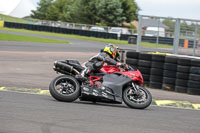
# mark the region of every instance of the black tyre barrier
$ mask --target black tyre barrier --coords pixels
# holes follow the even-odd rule
[[[162,90],[174,91],[175,89],[175,85],[163,83],[162,86]]]
[[[138,64],[138,59],[127,58],[126,61],[127,64],[132,65],[133,65],[137,66]]]
[[[187,87],[177,86],[175,86],[175,91],[178,92],[183,93],[187,93]]]
[[[195,66],[200,67],[200,60],[194,59],[192,59],[191,62],[191,66]]]
[[[151,67],[151,61],[145,60],[139,60],[138,62],[138,66],[147,67]]]
[[[151,68],[151,73],[150,71],[151,75],[163,76],[163,69],[153,68]]]
[[[176,71],[177,69],[177,65],[176,64],[166,63],[164,64],[164,68],[165,70]]]
[[[188,88],[195,88],[200,89],[200,82],[196,81],[193,81],[189,80],[188,83]]]
[[[194,74],[189,74],[189,79],[192,80],[196,81],[200,81],[200,75]]]
[[[145,81],[149,81],[150,79],[150,75],[146,74],[142,74],[144,82]]]
[[[177,79],[181,79],[188,80],[189,78],[189,73],[187,73],[178,72],[177,71],[176,76]]]
[[[200,67],[191,67],[190,69],[190,73],[195,74],[199,74],[200,76]]]
[[[152,61],[165,62],[165,58],[166,56],[165,55],[161,55],[153,54],[152,57]]]
[[[150,71],[151,69],[147,67],[141,67],[139,66],[138,68],[142,74],[150,74]]]
[[[141,72],[143,76],[144,81],[143,85],[149,85],[149,87],[153,88],[166,90],[179,92],[182,93],[186,93],[196,95],[200,95],[200,65],[200,60],[196,59],[192,59],[183,57],[167,56],[158,55],[154,54],[152,55],[143,53],[139,53],[132,51],[128,52],[127,53],[127,58],[126,63],[131,65],[138,66],[138,68]]]
[[[187,87],[188,80],[178,79],[176,79],[176,84],[175,82],[176,86]]]
[[[139,59],[144,60],[146,60],[151,61],[152,57],[152,54],[142,53],[139,54]]]
[[[200,88],[192,88],[188,87],[187,90],[188,95],[189,94],[196,95],[200,95]]]
[[[177,65],[177,71],[180,72],[189,73],[190,71],[190,66],[185,66]]]
[[[150,82],[153,82],[162,83],[163,79],[163,77],[162,76],[150,75]]]
[[[178,61],[177,57],[173,56],[166,56],[165,59],[165,63],[168,63],[177,64],[177,59]]]
[[[189,66],[191,65],[191,59],[187,58],[179,58],[177,62],[178,65]]]
[[[132,58],[137,59],[139,58],[139,52],[132,51],[128,51],[126,54],[127,59],[128,58]]]
[[[46,26],[40,25],[25,24],[9,22],[5,22],[4,26],[10,28],[27,29],[35,31],[43,31],[59,33],[72,34],[80,35],[85,36],[89,36],[87,37],[91,36],[100,38],[104,38],[109,39],[107,38],[113,39],[117,39],[117,34],[109,33],[100,32],[90,31],[86,31],[85,33],[85,30],[69,29],[57,27]],[[129,35],[124,35],[126,36],[122,38],[126,40],[127,40],[128,36]]]
[[[176,78],[163,77],[163,82],[164,84],[168,84],[175,85],[176,79]]]
[[[163,69],[164,67],[164,63],[162,62],[158,62],[152,61],[151,67],[154,68]]]
[[[150,89],[151,88],[160,89],[162,88],[162,83],[154,82],[150,81],[149,84]]]
[[[166,77],[172,78],[176,78],[176,72],[172,71],[164,70],[163,72],[163,76]]]

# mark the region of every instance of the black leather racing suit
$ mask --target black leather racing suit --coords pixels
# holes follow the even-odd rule
[[[88,61],[85,63],[85,64],[87,71],[86,69],[85,74],[92,72],[94,72],[102,68],[105,62],[106,63],[109,65],[117,65],[117,61],[107,56],[108,54],[104,52],[99,53],[98,55],[94,56]]]

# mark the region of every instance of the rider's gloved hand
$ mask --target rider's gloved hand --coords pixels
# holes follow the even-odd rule
[[[123,66],[121,65],[123,64],[119,62],[118,61],[116,66],[119,67]]]
[[[123,68],[126,70],[129,69],[129,66],[126,64],[125,63]]]
[[[118,62],[117,65],[119,67],[123,68],[124,69],[128,69],[128,65],[123,63]]]

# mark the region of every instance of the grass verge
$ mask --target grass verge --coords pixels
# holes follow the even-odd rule
[[[95,41],[99,42],[108,43],[116,44],[125,45],[135,45],[133,44],[128,44],[128,41],[121,40],[111,39],[98,38],[92,37],[88,37],[76,35],[65,34],[57,33],[46,32],[38,31],[34,31],[22,29],[18,29],[6,28],[0,28],[0,30],[12,31],[17,32],[27,33],[36,34],[43,35],[54,36],[68,38],[76,39],[85,40]],[[142,41],[142,45],[143,47],[156,48],[156,44],[155,43],[143,42]],[[164,44],[158,44],[158,48],[173,48],[172,46]]]
[[[0,40],[5,41],[14,41],[29,42],[34,42],[49,43],[63,43],[67,44],[70,42],[66,41],[57,40],[45,38],[36,37],[26,36],[11,34],[4,33],[0,33]]]
[[[0,14],[0,20],[2,20],[10,22],[24,23],[32,23],[21,18],[18,18],[6,15]]]

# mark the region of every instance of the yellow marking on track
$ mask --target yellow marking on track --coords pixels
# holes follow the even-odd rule
[[[166,53],[154,52],[148,52],[148,54],[153,54],[166,55],[171,55],[173,54]]]
[[[6,88],[4,87],[0,87],[0,90],[4,90]]]
[[[195,109],[200,110],[200,104],[192,104],[192,105],[194,108]]]
[[[200,104],[194,104],[187,101],[182,101],[168,100],[155,100],[155,104],[159,106],[164,106],[175,107],[189,109],[194,109],[199,110],[200,108]]]
[[[26,88],[22,88],[10,87],[0,87],[0,90],[3,91],[19,92],[25,93],[36,94],[46,95],[50,95],[49,90],[44,90],[36,88],[35,89],[31,88],[33,89]]]
[[[49,93],[50,95],[49,90],[40,90],[38,94],[49,95]]]
[[[155,100],[156,105],[160,106],[168,104],[175,103],[173,101],[169,100]]]
[[[185,109],[200,110],[200,104],[191,103],[186,101],[182,101],[168,100],[156,100],[154,98],[152,102],[153,104],[154,105],[166,107],[173,107]],[[44,90],[36,88],[34,89],[24,88],[8,87],[0,87],[0,91],[18,92],[21,93],[35,94],[40,95],[50,95],[50,94],[49,90]]]

